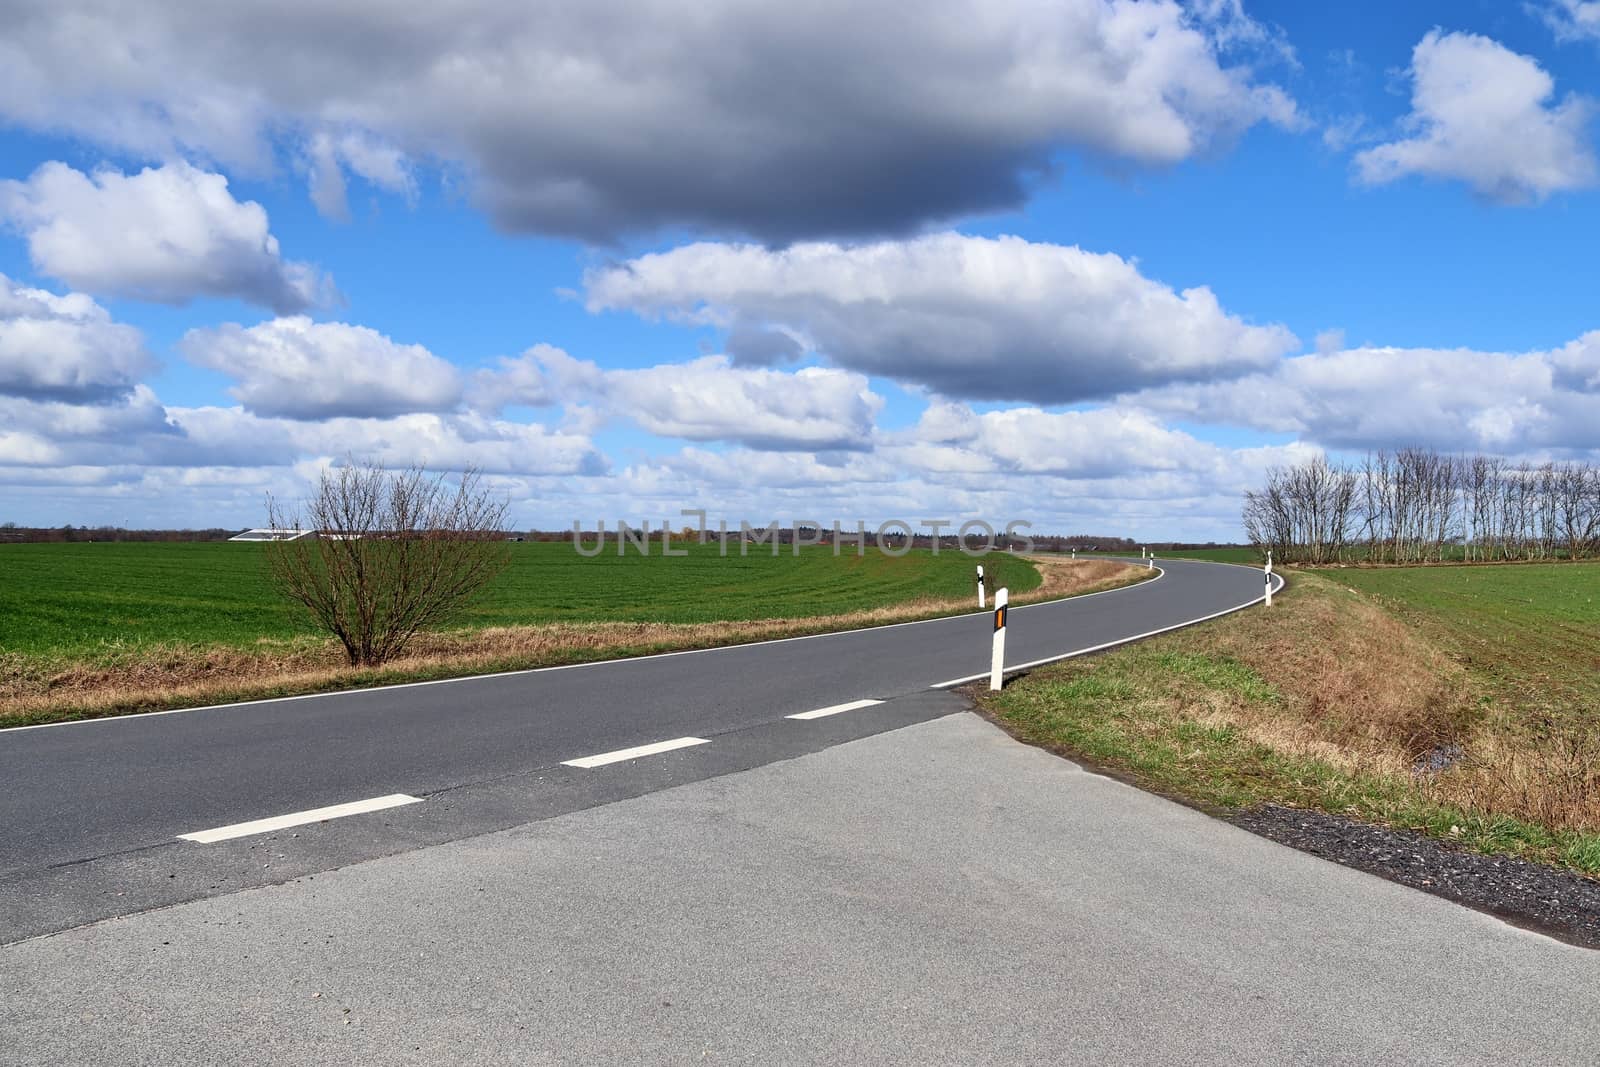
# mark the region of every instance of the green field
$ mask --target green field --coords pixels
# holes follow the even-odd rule
[[[481,627],[561,621],[645,621],[685,623],[826,615],[880,607],[924,597],[959,598],[972,593],[974,560],[956,552],[914,551],[898,559],[869,550],[863,558],[818,547],[794,556],[786,545],[775,558],[768,547],[753,546],[745,558],[732,543],[725,558],[715,545],[687,545],[688,557],[663,559],[656,543],[650,557],[616,555],[614,545],[596,559],[579,556],[570,543],[510,544],[512,564],[459,620],[464,627]],[[248,646],[261,637],[291,637],[315,631],[278,600],[265,575],[262,544],[213,543],[112,543],[0,545],[0,650],[74,658],[108,648],[164,644]],[[1024,592],[1040,585],[1038,571],[1022,561],[995,553],[984,560],[1014,592]]]
[[[1419,629],[1463,663],[1480,684],[1527,716],[1590,717],[1593,731],[1600,734],[1600,563],[1577,563],[1326,569],[1313,572],[1372,597],[1384,608]]]

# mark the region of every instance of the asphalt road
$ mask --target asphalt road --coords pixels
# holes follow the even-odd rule
[[[487,830],[768,762],[951,711],[929,688],[988,671],[991,617],[987,613],[838,634],[565,668],[0,732],[0,943],[105,917],[247,887]],[[1252,603],[1263,591],[1260,570],[1206,563],[1163,560],[1159,579],[1108,593],[1012,609],[1008,633],[1008,668],[1139,636]],[[425,802],[308,827],[270,856],[259,837],[206,845],[177,839],[181,834],[393,794],[423,798]],[[710,744],[592,770],[562,766],[564,761],[684,737],[706,739]],[[785,716],[856,700],[919,696],[805,723]]]
[[[1492,918],[1287,848],[1019,744],[972,715],[956,714],[753,769],[281,884],[119,919],[0,948],[0,1064],[552,1064],[641,1063],[803,1064],[1583,1065],[1600,1063],[1600,955],[1510,927]]]

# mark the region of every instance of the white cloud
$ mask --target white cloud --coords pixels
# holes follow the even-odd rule
[[[1126,401],[1168,416],[1295,435],[1330,448],[1366,449],[1418,444],[1453,450],[1480,450],[1503,454],[1600,448],[1600,334],[1599,330],[1555,351],[1512,354],[1466,350],[1371,348],[1321,352],[1284,360],[1276,370],[1230,382],[1169,387],[1131,396]]]
[[[412,167],[400,150],[359,131],[336,135],[328,131],[320,131],[311,137],[306,147],[310,196],[321,214],[337,221],[348,221],[350,216],[345,175],[346,168],[386,191],[403,195],[409,203],[415,201],[417,189]]]
[[[1210,289],[1198,286],[1179,293],[1140,274],[1135,264],[1114,255],[1008,237],[992,239],[946,233],[910,240],[847,247],[829,243],[806,243],[775,251],[752,245],[698,243],[589,272],[585,280],[589,310],[623,309],[740,329],[778,328],[806,338],[814,349],[845,368],[915,384],[954,397],[1060,403],[1102,397],[1145,385],[1237,375],[1265,367],[1298,344],[1282,326],[1253,326],[1225,312]]]
[[[307,156],[320,208],[341,216],[345,168],[387,188],[408,159],[436,159],[470,177],[476,195],[503,227],[597,237],[677,226],[777,240],[823,235],[905,232],[936,220],[1018,206],[1065,149],[1153,166],[1175,163],[1224,144],[1258,122],[1297,126],[1296,106],[1282,90],[1218,55],[1239,45],[1277,47],[1233,2],[1207,2],[1188,9],[1171,0],[934,0],[914,12],[832,0],[783,5],[706,0],[687,18],[680,3],[650,0],[617,7],[546,0],[463,0],[411,10],[400,20],[387,7],[351,0],[305,5],[249,0],[192,10],[156,0],[67,0],[11,13],[0,46],[0,117],[32,129],[65,132],[151,159],[190,155],[254,173],[270,168],[278,137]]]
[[[1146,416],[1107,412],[974,412],[962,405],[934,405],[916,426],[882,437],[877,450],[861,453],[763,452],[740,449],[716,452],[694,447],[640,461],[603,480],[585,480],[560,500],[589,525],[598,517],[667,518],[677,525],[681,506],[705,507],[713,524],[723,516],[736,528],[739,519],[839,521],[849,530],[858,518],[870,526],[890,517],[917,523],[930,518],[958,521],[981,516],[1000,528],[1013,518],[1032,522],[1034,532],[1098,532],[1186,538],[1238,537],[1239,494],[1258,483],[1266,467],[1309,457],[1320,450],[1303,446],[1224,448],[1157,425]],[[1037,459],[1015,433],[1043,434],[1056,454]],[[572,520],[558,511],[552,525]]]
[[[201,296],[233,297],[286,313],[326,303],[334,296],[331,281],[308,264],[283,259],[264,210],[256,201],[239,202],[230,194],[227,178],[177,162],[127,175],[106,168],[87,175],[57,161],[41,165],[28,180],[0,182],[0,216],[25,235],[35,269],[94,294],[182,304]]]
[[[474,404],[492,411],[515,404],[590,404],[612,416],[628,418],[652,434],[696,441],[733,440],[758,449],[859,449],[871,446],[875,418],[883,403],[860,374],[811,366],[792,372],[734,366],[726,356],[712,355],[685,363],[634,369],[604,369],[547,345],[539,345],[516,359],[502,359],[497,369],[476,375],[471,396]]]
[[[106,310],[82,293],[59,296],[42,290],[20,287],[0,274],[0,395],[89,401],[106,400],[128,393],[151,364],[139,330],[114,322]]]
[[[896,454],[906,464],[930,471],[995,471],[1018,474],[1048,474],[1079,479],[1105,479],[1155,471],[1192,470],[1207,463],[1215,449],[1185,433],[1169,428],[1145,412],[1107,408],[1079,411],[1051,412],[1027,407],[977,413],[964,405],[936,402],[927,409],[917,426],[900,437]]]
[[[439,412],[454,408],[462,397],[462,383],[455,367],[419,345],[398,343],[371,328],[341,323],[315,323],[304,315],[273,319],[248,328],[233,324],[189,331],[177,346],[190,362],[222,372],[239,382],[229,391],[249,410],[260,415],[302,419],[324,419],[345,416],[383,417],[415,412]]]
[[[1567,42],[1589,40],[1600,41],[1600,0],[1551,0],[1546,4],[1536,9],[1555,34],[1558,41]]]
[[[1369,184],[1382,184],[1413,174],[1465,181],[1481,195],[1504,202],[1523,202],[1594,184],[1600,169],[1588,137],[1594,102],[1572,93],[1556,103],[1554,80],[1533,60],[1480,35],[1431,31],[1414,49],[1412,112],[1402,123],[1412,136],[1359,152],[1354,158],[1359,178]]]
[[[140,386],[122,400],[101,406],[0,396],[0,468],[171,468],[220,469],[290,468],[306,462],[338,460],[347,455],[377,459],[395,466],[422,463],[441,471],[474,467],[498,475],[599,475],[608,467],[586,436],[469,413],[415,413],[386,418],[335,418],[319,421],[264,417],[235,407],[165,407],[148,387]]]

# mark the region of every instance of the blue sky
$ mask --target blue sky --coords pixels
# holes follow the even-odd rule
[[[1538,459],[1594,454],[1599,442],[1600,2],[1295,3],[942,0],[912,22],[881,9],[707,4],[691,24],[671,4],[510,5],[471,0],[399,23],[354,6],[235,5],[197,21],[91,3],[40,4],[0,47],[0,522],[242,527],[262,522],[265,493],[291,498],[343,455],[482,468],[523,526],[676,516],[680,507],[738,519],[1026,518],[1042,530],[1188,539],[1237,538],[1239,494],[1274,463],[1412,444]]]

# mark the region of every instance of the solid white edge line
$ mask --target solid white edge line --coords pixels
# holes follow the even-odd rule
[[[699,745],[710,743],[709,739],[693,737],[683,737],[676,739],[633,747],[562,762],[562,765],[586,769],[590,769],[614,763]]]
[[[1025,663],[1005,666],[1001,674],[1007,674],[1054,662],[1076,657],[1154,636],[1233,613],[1262,602],[1266,599],[1264,594],[1251,600],[1217,612],[1157,629],[1053,656]],[[929,689],[944,689],[990,677],[990,672],[985,672],[930,685]],[[1281,575],[1273,574],[1275,581],[1274,594],[1286,585]],[[1220,561],[1195,560],[1186,562],[1216,563]]]
[[[423,802],[421,798],[400,793],[385,796],[335,805],[178,835],[180,839],[206,844],[354,815],[383,810],[404,805]]]
[[[788,719],[799,720],[813,720],[880,704],[885,701],[877,699],[863,699],[854,701],[820,708],[805,712],[784,716]]]
[[[0,728],[0,736],[21,731],[141,720],[162,716],[380,692],[605,666],[679,656],[724,652],[766,645],[840,636],[989,615],[990,609],[973,612],[873,626],[718,646],[525,669],[392,684],[191,707]],[[1158,567],[1156,577],[1111,589],[1014,606],[1013,612],[1141,589],[1155,584],[1166,572]],[[1216,562],[1195,560],[1201,563]]]

